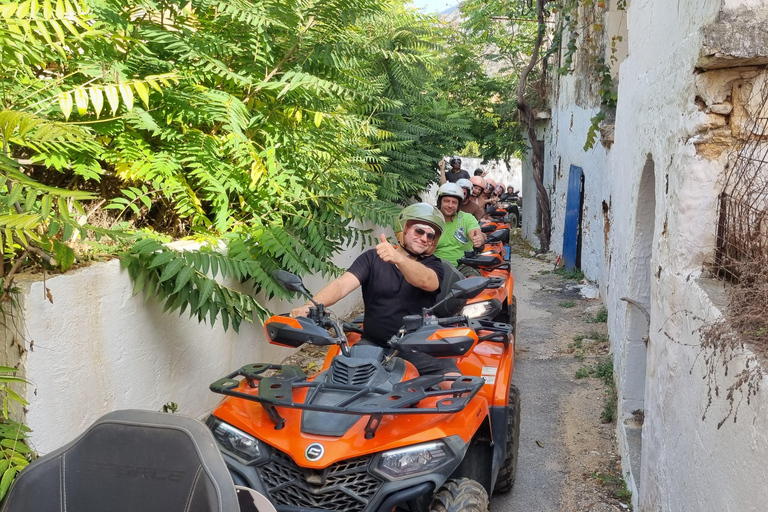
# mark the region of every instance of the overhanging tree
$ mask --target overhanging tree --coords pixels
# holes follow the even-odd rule
[[[0,0],[0,34],[4,34],[0,70],[5,161],[2,170],[8,184],[3,214],[5,270],[15,272],[39,255],[47,267],[65,268],[85,258],[119,252],[139,291],[161,298],[165,308],[238,329],[240,321],[267,314],[250,293],[245,294],[212,279],[219,275],[249,282],[269,296],[284,294],[269,275],[276,268],[327,274],[339,272],[330,259],[340,248],[368,236],[354,221],[388,224],[398,205],[436,178],[428,164],[460,143],[468,123],[434,87],[439,39],[434,21],[384,0],[351,0],[339,3],[250,1],[134,2],[123,0],[16,2]],[[175,236],[193,237],[208,245],[193,253],[177,253],[161,243]]]

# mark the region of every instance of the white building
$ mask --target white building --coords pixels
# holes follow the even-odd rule
[[[768,395],[759,364],[751,363],[751,373],[740,374],[753,354],[750,349],[724,354],[702,343],[699,329],[721,316],[728,301],[725,285],[705,278],[704,268],[715,259],[719,193],[723,191],[729,157],[732,169],[740,146],[752,141],[754,165],[761,165],[761,131],[750,128],[764,113],[763,90],[768,89],[765,66],[768,61],[768,2],[753,0],[630,0],[624,3],[611,0],[580,7],[580,37],[590,32],[591,42],[580,41],[569,76],[552,75],[551,118],[538,126],[544,145],[544,181],[552,201],[552,250],[561,253],[570,165],[583,168],[583,201],[581,207],[580,266],[588,278],[598,282],[609,313],[609,325],[619,397],[617,429],[623,465],[636,511],[734,511],[765,510],[768,497]],[[609,66],[618,95],[614,123],[609,113],[592,149],[583,150],[591,120],[600,111],[599,80],[593,64],[600,55]],[[534,192],[528,192],[522,230],[532,244],[538,245]],[[523,191],[535,191],[529,161],[523,162]],[[739,375],[745,375],[763,387],[750,397],[748,384],[737,385]],[[641,309],[621,299],[630,298],[650,312],[650,325]],[[759,172],[768,175],[768,163]],[[727,389],[735,385],[731,400]]]

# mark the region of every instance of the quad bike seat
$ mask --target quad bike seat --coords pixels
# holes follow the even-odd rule
[[[104,415],[75,440],[35,461],[19,474],[6,498],[1,512],[44,512],[66,510],[81,512],[165,512],[171,510],[190,512],[236,512],[240,509],[234,484],[210,430],[198,420],[180,415],[138,410],[121,410]]]
[[[442,301],[449,292],[451,288],[455,283],[464,278],[463,274],[453,265],[448,261],[443,259],[442,261],[444,272],[443,278],[441,282],[440,292],[437,297],[436,303]],[[444,303],[439,305],[433,310],[433,314],[439,317],[448,317],[456,314],[465,306],[467,301],[464,299],[450,299]]]
[[[495,225],[489,224],[485,224],[481,226],[481,232],[486,233],[491,233],[495,231],[497,229]]]
[[[466,251],[464,258],[459,259],[459,263],[475,268],[486,269],[492,269],[501,267],[506,264],[498,254],[479,255],[475,254],[471,251]]]
[[[509,243],[509,239],[510,231],[507,227],[502,229],[498,229],[494,231],[487,236],[486,243],[495,243],[500,242],[505,243]]]

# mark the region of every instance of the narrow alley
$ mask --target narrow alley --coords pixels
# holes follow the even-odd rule
[[[576,377],[585,375],[595,368],[612,368],[599,363],[610,361],[606,322],[600,316],[603,306],[599,299],[584,299],[579,282],[555,272],[553,263],[532,258],[521,240],[513,237],[511,258],[515,279],[515,293],[518,303],[518,336],[516,340],[514,382],[520,390],[522,399],[521,434],[516,482],[511,493],[492,495],[489,512],[608,512],[629,510],[630,498],[623,484],[615,437],[615,420],[603,423],[605,412],[615,411],[615,400],[601,378]],[[326,348],[306,345],[286,361],[303,367],[310,372],[321,368]]]
[[[615,420],[604,424],[600,418],[615,405],[602,380],[597,378],[575,378],[608,359],[607,325],[599,317],[602,306],[599,300],[583,299],[576,280],[568,280],[552,272],[554,264],[524,256],[512,254],[518,310],[518,330],[514,381],[520,389],[522,398],[522,427],[516,483],[512,493],[491,498],[491,512],[502,512],[524,510],[532,512],[561,511],[565,512],[588,511],[604,512],[628,509],[629,497],[624,493],[614,435]]]

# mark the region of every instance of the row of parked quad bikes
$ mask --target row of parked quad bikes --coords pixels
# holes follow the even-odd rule
[[[320,373],[309,378],[299,366],[264,363],[249,364],[210,385],[211,390],[226,396],[204,424],[189,417],[145,411],[116,411],[101,418],[76,440],[30,465],[15,481],[1,511],[77,510],[82,511],[187,511],[257,512],[487,511],[491,494],[510,492],[515,482],[520,424],[520,394],[512,382],[516,325],[514,281],[509,261],[510,220],[516,226],[518,212],[503,204],[481,228],[488,236],[483,252],[468,252],[459,262],[477,268],[483,277],[465,278],[448,263],[437,305],[405,319],[399,335],[390,340],[391,350],[359,343],[361,324],[343,322],[317,302],[308,317],[273,316],[264,324],[269,343],[297,348],[305,343],[330,347]],[[396,354],[407,350],[456,359],[461,376],[421,375]],[[309,296],[299,277],[279,270],[273,275],[287,289]]]

